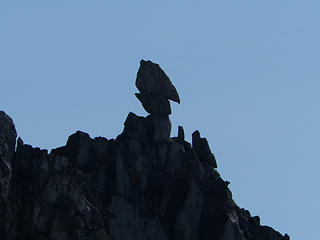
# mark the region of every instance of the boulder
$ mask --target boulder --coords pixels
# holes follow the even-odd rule
[[[159,95],[151,94],[135,93],[136,96],[142,104],[142,105],[147,112],[151,114],[160,114],[167,115],[171,114],[171,109],[170,105],[169,100]]]
[[[171,82],[169,78],[165,73],[160,67],[159,65],[154,63],[150,61],[140,60],[140,67],[137,74],[136,82],[136,86],[142,94],[153,94],[158,95],[176,102],[180,104],[180,99],[177,91]]]

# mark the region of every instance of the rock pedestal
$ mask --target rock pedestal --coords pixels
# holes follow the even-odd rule
[[[150,114],[149,118],[151,122],[152,140],[156,142],[167,141],[170,137],[171,127],[171,123],[169,117],[171,113],[170,100],[180,103],[180,99],[177,91],[167,75],[163,71],[158,64],[148,61],[140,60],[140,67],[138,71],[136,81],[136,85],[140,93],[136,93],[136,96],[141,103],[145,110]]]

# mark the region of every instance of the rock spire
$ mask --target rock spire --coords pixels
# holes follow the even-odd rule
[[[138,99],[142,104],[145,110],[150,114],[149,118],[151,122],[153,139],[155,141],[159,141],[168,140],[170,136],[171,128],[171,123],[169,117],[171,113],[171,109],[169,99],[180,104],[180,99],[177,91],[167,75],[165,73],[160,67],[159,65],[151,61],[140,60],[140,67],[137,74],[136,82],[136,86],[140,92],[135,94]]]

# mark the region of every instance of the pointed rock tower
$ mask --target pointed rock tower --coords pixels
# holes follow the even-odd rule
[[[150,121],[152,140],[156,142],[168,141],[170,137],[171,127],[171,123],[169,117],[171,113],[171,109],[169,99],[180,104],[180,99],[177,90],[171,82],[169,78],[165,73],[160,67],[159,65],[154,63],[150,61],[140,60],[140,67],[137,74],[136,82],[136,86],[140,92],[135,94],[141,103],[144,108],[150,115],[147,117]]]

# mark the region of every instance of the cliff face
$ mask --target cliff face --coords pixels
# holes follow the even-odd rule
[[[201,138],[200,133],[196,130],[192,136],[192,144],[185,142],[183,128],[179,127],[178,136],[170,138],[171,124],[169,118],[171,111],[169,100],[180,102],[179,95],[169,79],[157,64],[147,61],[141,61],[136,84],[140,92],[136,96],[150,115],[142,117],[130,112],[125,122],[123,132],[115,139],[108,139],[100,137],[92,139],[88,134],[79,131],[69,137],[66,145],[48,152],[25,144],[19,137],[15,151],[16,132],[12,120],[4,113],[0,111],[0,229],[1,239],[10,240],[38,240],[91,239],[95,240],[110,239],[118,240],[134,239],[217,240],[288,240],[290,236],[281,234],[269,227],[260,225],[258,216],[252,217],[248,211],[238,207],[233,200],[228,185],[218,174],[216,161],[205,138]]]

